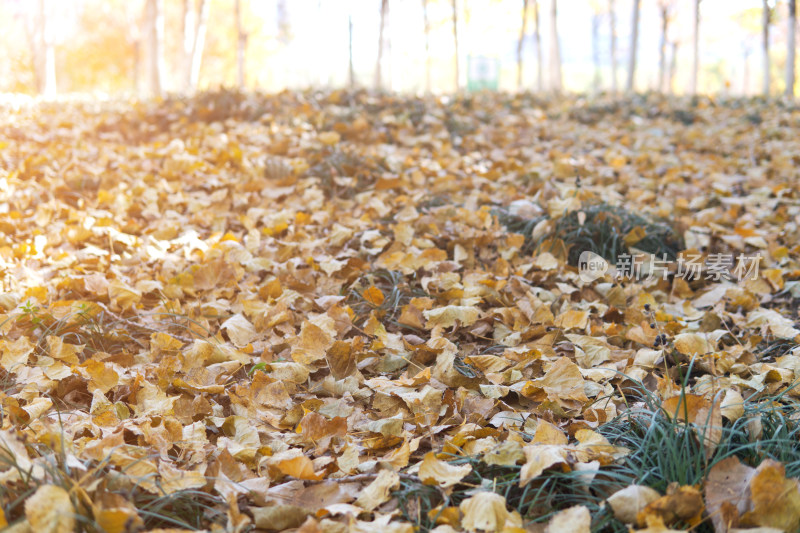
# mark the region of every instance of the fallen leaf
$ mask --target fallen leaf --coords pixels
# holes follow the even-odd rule
[[[655,500],[646,505],[637,515],[637,521],[640,526],[651,523],[652,517],[656,517],[666,524],[671,524],[679,521],[694,525],[699,524],[702,519],[702,514],[705,507],[701,493],[696,488],[689,486],[681,486],[674,491]]]
[[[437,326],[447,328],[452,327],[457,324],[463,327],[467,327],[473,325],[478,319],[480,315],[480,311],[474,307],[453,305],[424,311],[422,312],[427,321],[425,326],[427,330]]]
[[[46,484],[40,486],[30,497],[25,500],[25,516],[33,531],[37,531],[56,533],[72,533],[76,527],[75,512],[69,495],[62,487]]]
[[[419,469],[419,476],[423,483],[427,485],[437,485],[444,488],[452,486],[459,482],[472,471],[472,467],[468,464],[458,466],[439,460],[433,452],[428,452],[424,457]]]
[[[237,313],[230,317],[219,328],[224,329],[235,346],[240,348],[249,344],[256,337],[256,331],[254,326],[241,314]]]
[[[377,477],[366,487],[362,491],[355,504],[367,511],[372,511],[390,499],[392,489],[396,488],[399,484],[399,477],[397,473],[393,471],[384,469],[380,471]]]
[[[589,533],[591,530],[591,516],[589,510],[583,506],[573,506],[558,512],[550,519],[545,529],[545,533]]]
[[[616,492],[606,500],[611,507],[616,518],[626,524],[632,524],[636,522],[638,513],[642,511],[647,505],[660,498],[660,494],[652,488],[639,485],[630,485]]]
[[[506,507],[506,501],[504,497],[493,492],[482,491],[462,501],[459,508],[463,514],[461,525],[466,531],[473,532],[481,531],[496,532],[502,531],[507,527],[522,527],[522,519],[517,511],[509,512]]]
[[[783,465],[770,459],[766,459],[759,465],[750,481],[750,493],[752,504],[752,509],[741,516],[741,525],[747,525],[773,527],[787,531],[796,531],[800,525],[800,482],[793,478],[789,479],[785,478],[785,469]]]

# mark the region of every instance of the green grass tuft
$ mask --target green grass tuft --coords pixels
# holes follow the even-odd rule
[[[592,251],[614,264],[620,255],[630,253],[630,249],[625,242],[625,236],[636,227],[642,227],[646,236],[634,244],[635,249],[654,254],[661,259],[665,254],[668,260],[674,261],[684,246],[682,239],[667,222],[653,219],[629,211],[621,207],[602,203],[586,205],[578,211],[573,211],[553,220],[554,226],[552,231],[538,239],[533,239],[533,229],[542,221],[548,219],[547,214],[530,219],[513,215],[503,208],[496,208],[491,212],[496,215],[500,224],[506,227],[509,232],[521,234],[526,237],[521,253],[529,254],[535,251],[545,239],[555,238],[562,240],[569,250],[568,263],[577,267],[580,254],[585,251]],[[580,217],[585,217],[582,222]]]
[[[668,260],[674,261],[679,251],[683,249],[682,240],[667,223],[650,219],[622,208],[602,203],[587,206],[580,210],[571,212],[555,221],[553,236],[561,239],[569,248],[569,265],[577,266],[580,254],[584,251],[592,251],[614,264],[620,255],[631,251],[624,241],[626,235],[636,227],[642,227],[645,232],[645,237],[633,245],[637,249],[661,257],[665,254]],[[581,225],[579,212],[585,213],[585,219]]]
[[[381,269],[366,274],[358,278],[348,289],[346,301],[356,315],[356,322],[363,321],[374,311],[379,319],[387,326],[396,330],[404,329],[410,331],[416,331],[416,328],[397,321],[403,306],[409,304],[412,299],[418,297],[429,297],[428,293],[424,291],[415,276],[408,280],[401,272]],[[384,300],[380,305],[376,305],[365,296],[365,291],[371,287],[379,288],[384,296]]]

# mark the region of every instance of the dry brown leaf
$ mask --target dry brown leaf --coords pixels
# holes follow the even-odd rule
[[[654,500],[638,513],[637,521],[640,526],[651,524],[654,517],[666,524],[670,524],[680,521],[696,526],[702,519],[702,514],[705,507],[701,493],[696,488],[689,486],[681,486],[666,495]]]
[[[742,464],[737,457],[728,457],[712,467],[706,479],[704,492],[706,505],[716,532],[725,533],[729,528],[737,526],[740,518],[751,506],[749,485],[756,470]]]

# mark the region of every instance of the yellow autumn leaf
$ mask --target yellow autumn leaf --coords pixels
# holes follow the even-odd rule
[[[319,326],[309,321],[304,321],[301,328],[300,334],[292,351],[292,359],[298,363],[306,365],[312,363],[325,357],[327,349],[331,347],[334,341],[330,334]]]
[[[532,444],[524,447],[523,450],[526,458],[526,462],[522,467],[520,474],[520,480],[519,485],[522,487],[543,473],[546,469],[558,464],[566,463],[568,458],[568,452],[565,446],[558,445]]]
[[[340,141],[341,137],[339,133],[332,131],[326,131],[318,134],[318,138],[324,145],[331,146],[336,144]]]
[[[457,466],[437,459],[434,452],[428,452],[424,457],[419,469],[419,476],[423,483],[427,485],[437,485],[444,488],[452,486],[459,482],[472,471],[472,467],[468,464]]]
[[[75,529],[76,524],[75,515],[75,510],[69,495],[61,486],[46,484],[40,486],[33,494],[24,501],[25,516],[33,531],[56,533],[72,533]]]
[[[548,522],[545,528],[545,533],[589,533],[591,530],[591,516],[587,507],[578,505],[564,509],[555,514]]]
[[[650,503],[658,499],[661,495],[656,491],[650,487],[634,484],[626,487],[616,492],[606,500],[611,507],[616,518],[626,524],[632,524],[636,522],[637,515]]]
[[[581,329],[585,329],[588,323],[589,314],[585,311],[570,309],[556,316],[554,323],[556,327],[563,328],[564,330]]]
[[[371,511],[387,501],[391,495],[391,490],[399,485],[399,475],[391,470],[385,469],[380,471],[376,478],[362,490],[358,498],[355,503],[366,511]]]
[[[238,348],[248,345],[256,336],[256,331],[254,326],[241,313],[237,313],[224,321],[220,328],[225,330],[234,345]]]
[[[460,326],[472,326],[479,318],[480,312],[477,308],[469,306],[450,305],[450,306],[441,307],[423,311],[423,315],[427,320],[424,328],[429,329],[438,326],[446,328],[452,327],[458,324]]]
[[[466,531],[471,532],[483,531],[488,532],[499,532],[508,527],[522,527],[522,519],[517,511],[508,512],[505,498],[501,495],[493,492],[481,491],[462,501],[459,506],[463,516],[461,525]]]
[[[371,286],[364,290],[362,295],[367,302],[376,307],[380,306],[384,302],[385,298],[384,294],[379,288],[374,286]]]
[[[646,230],[641,226],[636,226],[627,233],[623,238],[623,240],[628,247],[636,246],[635,245],[647,236]]]
[[[713,352],[714,348],[710,341],[703,335],[695,333],[682,333],[675,336],[673,342],[676,349],[681,353],[688,356],[705,355]]]
[[[268,463],[278,469],[282,474],[299,479],[308,480],[318,480],[322,477],[314,472],[312,461],[299,450],[290,450],[274,456],[269,459]]]

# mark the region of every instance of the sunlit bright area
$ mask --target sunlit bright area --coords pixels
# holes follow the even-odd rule
[[[233,87],[269,91],[315,87],[366,87],[411,93],[474,90],[597,92],[615,90],[744,95],[787,93],[790,25],[787,0],[330,0],[0,0],[0,92],[51,95],[79,92],[148,95]]]

